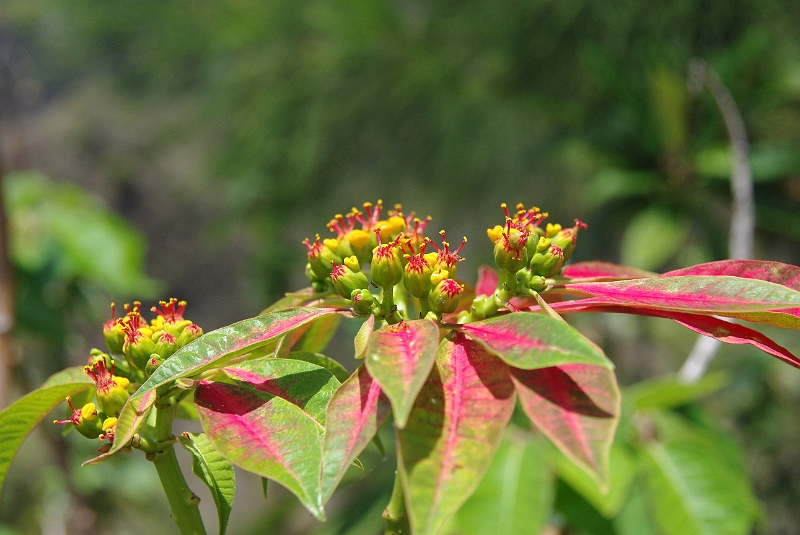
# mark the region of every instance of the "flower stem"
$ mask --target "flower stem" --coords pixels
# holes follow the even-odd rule
[[[392,495],[389,502],[382,516],[386,523],[385,535],[411,535],[411,530],[407,513],[404,495],[401,481],[401,477],[398,470],[396,474]]]
[[[189,488],[178,463],[173,446],[172,424],[174,417],[175,405],[162,408],[158,407],[154,409],[156,413],[155,438],[166,445],[164,449],[148,457],[153,463],[157,471],[169,503],[172,517],[180,531],[181,535],[207,535],[198,507],[200,500]]]

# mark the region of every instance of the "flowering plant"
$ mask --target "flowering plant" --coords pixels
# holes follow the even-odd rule
[[[328,225],[335,237],[304,242],[308,250],[306,274],[311,287],[287,295],[258,316],[208,333],[184,317],[186,304],[173,299],[161,303],[150,323],[143,319],[138,302],[103,326],[107,352],[94,349],[85,368],[65,370],[0,414],[0,484],[22,440],[45,415],[69,395],[70,417],[57,423],[72,426],[86,437],[103,441],[99,456],[86,462],[94,465],[121,451],[141,450],[156,466],[181,533],[205,533],[195,496],[188,488],[176,461],[173,445],[178,441],[193,454],[195,472],[209,486],[219,513],[220,534],[225,531],[234,494],[233,464],[284,485],[318,519],[325,519],[325,505],[344,476],[391,414],[396,432],[398,476],[384,516],[387,533],[439,534],[480,484],[502,442],[517,403],[535,428],[548,438],[570,466],[577,467],[600,489],[616,486],[610,472],[612,443],[623,411],[613,365],[600,348],[565,321],[563,315],[598,311],[668,318],[703,335],[734,344],[749,344],[798,368],[800,360],[766,336],[731,319],[800,330],[800,267],[765,261],[721,261],[659,275],[605,262],[568,263],[584,224],[577,219],[572,227],[543,223],[548,215],[537,208],[503,206],[504,220],[488,231],[497,269],[481,266],[474,288],[456,276],[466,238],[454,249],[441,231],[439,244],[424,234],[429,222],[397,206],[384,217],[382,201],[336,216]],[[354,341],[354,357],[364,361],[352,374],[322,352],[342,317],[363,319]],[[199,419],[204,433],[173,436],[172,423],[177,414]],[[71,402],[80,394],[87,401],[78,407]]]

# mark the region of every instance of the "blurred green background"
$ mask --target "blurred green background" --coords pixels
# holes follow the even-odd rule
[[[433,217],[432,229],[470,237],[459,273],[465,279],[492,256],[484,230],[501,221],[500,202],[541,205],[555,222],[569,223],[577,216],[589,223],[573,260],[602,259],[660,271],[728,256],[730,145],[721,116],[708,92],[691,97],[686,84],[688,64],[694,56],[707,60],[733,94],[749,133],[757,210],[755,257],[800,264],[800,4],[793,0],[719,0],[658,2],[561,0],[429,2],[414,0],[215,0],[203,1],[0,0],[0,147],[16,280],[15,395],[22,394],[65,365],[83,362],[90,347],[101,344],[100,325],[108,316],[107,302],[176,296],[189,302],[187,315],[207,331],[255,314],[286,291],[305,286],[303,237],[328,234],[324,224],[336,213],[378,198]],[[61,454],[59,431],[42,425],[16,462],[0,500],[0,534],[57,533],[84,533],[167,533],[171,526],[153,474],[134,460],[107,467],[76,469],[89,454],[76,442]],[[744,449],[747,470],[763,507],[758,533],[800,535],[800,374],[753,349],[725,347],[712,367],[730,369],[730,385],[704,400],[702,409]],[[375,524],[358,524],[368,508],[380,512],[393,463],[375,460],[375,470],[334,502],[341,519],[319,527],[275,486],[264,513],[258,480],[239,491],[231,533],[262,533],[270,526],[282,533],[375,533]],[[622,386],[678,369],[695,340],[691,333],[659,320],[600,316],[575,322],[616,361]],[[798,334],[775,329],[768,333],[789,350],[800,351]],[[108,491],[119,478],[150,491],[133,495]],[[346,337],[341,336],[339,357],[352,370]]]

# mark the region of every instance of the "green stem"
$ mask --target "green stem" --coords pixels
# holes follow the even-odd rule
[[[396,324],[403,320],[402,318],[394,308],[393,291],[393,287],[383,287],[383,297],[382,306],[387,324]]]
[[[411,530],[407,513],[405,501],[400,475],[397,471],[392,494],[389,502],[382,516],[386,523],[385,535],[411,535]]]
[[[207,535],[198,507],[200,499],[189,489],[177,460],[172,441],[172,426],[175,410],[175,405],[162,408],[156,407],[155,439],[168,445],[161,451],[149,456],[157,471],[169,503],[172,517],[180,531],[181,535]]]

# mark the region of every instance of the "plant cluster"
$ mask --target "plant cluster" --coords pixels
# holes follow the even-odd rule
[[[335,217],[328,225],[335,238],[307,240],[309,288],[287,295],[258,316],[205,334],[183,315],[186,304],[173,299],[162,303],[149,324],[142,318],[138,302],[103,327],[108,353],[95,349],[86,368],[65,370],[0,414],[0,423],[18,422],[8,439],[12,453],[0,468],[0,478],[28,431],[65,396],[89,392],[97,401],[71,407],[69,418],[58,423],[74,426],[85,437],[104,440],[99,456],[86,462],[94,465],[121,451],[142,450],[156,466],[181,533],[205,533],[195,497],[188,488],[175,459],[173,444],[180,441],[194,456],[194,471],[210,488],[219,512],[220,533],[225,530],[234,494],[232,463],[283,485],[318,519],[325,519],[325,503],[391,414],[396,432],[398,470],[394,490],[384,515],[387,533],[437,534],[476,489],[493,460],[517,406],[569,461],[602,486],[608,485],[610,451],[621,413],[621,399],[613,365],[600,348],[567,323],[561,315],[582,312],[614,312],[669,318],[692,330],[728,343],[750,344],[798,368],[800,360],[761,333],[727,320],[734,319],[800,329],[800,268],[774,262],[729,261],[704,264],[661,275],[603,262],[568,263],[584,224],[577,220],[571,228],[545,222],[547,214],[536,208],[502,206],[504,220],[487,231],[497,268],[482,267],[474,288],[456,276],[466,238],[454,249],[440,231],[440,245],[424,234],[429,223],[396,205],[384,218],[381,200]],[[354,357],[364,361],[352,374],[322,352],[342,317],[364,319],[354,342]],[[172,425],[176,414],[199,419],[204,433],[173,436]]]

